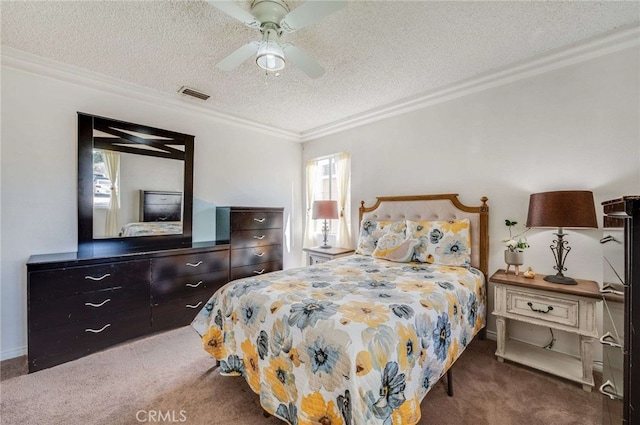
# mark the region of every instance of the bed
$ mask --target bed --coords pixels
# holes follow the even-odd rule
[[[439,195],[380,197],[372,207],[360,206],[360,232],[356,254],[316,265],[286,270],[233,281],[217,291],[191,323],[201,337],[204,349],[218,361],[221,375],[242,375],[259,398],[264,410],[290,424],[417,424],[421,416],[420,403],[428,392],[449,369],[475,336],[484,329],[486,322],[486,279],[488,264],[488,207],[484,196],[479,207],[464,206],[454,194]]]

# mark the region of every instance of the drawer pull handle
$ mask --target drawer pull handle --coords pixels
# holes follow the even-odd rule
[[[255,239],[261,240],[265,238],[265,235],[260,235],[262,236],[253,236],[254,240]]]
[[[613,392],[607,391],[610,389],[611,391],[615,391],[615,387],[613,383],[609,380],[606,381],[606,382],[602,384],[599,388],[599,390],[602,394],[607,396],[613,400],[614,400],[619,397]]]
[[[530,308],[532,311],[546,314],[553,310],[553,307],[551,306],[547,306],[547,310],[538,309],[534,308],[532,302],[528,302],[527,304]]]
[[[610,332],[606,332],[599,340],[601,344],[606,345],[608,345],[612,347],[620,348],[621,346]]]
[[[85,279],[96,281],[100,281],[111,275],[108,273],[107,273],[100,277],[89,276],[85,276]]]
[[[199,283],[193,284],[187,283],[186,286],[194,288],[199,286],[199,285],[203,283],[202,279],[201,281],[197,282]]]
[[[159,216],[158,219],[160,221],[165,221],[169,218],[166,216]]]
[[[254,218],[254,222],[255,221],[259,223],[263,223],[266,219],[267,218],[263,218],[257,219],[259,218]]]
[[[108,302],[112,300],[109,299],[107,299],[102,302],[98,304],[90,303],[91,302],[86,302],[85,305],[88,306],[97,308],[102,306]]]
[[[160,197],[160,200],[164,201],[168,199],[167,197]]]
[[[107,324],[102,327],[102,328],[98,330],[92,329],[89,328],[85,329],[85,332],[97,333],[101,333],[103,331],[107,328],[111,326],[111,324]]]
[[[198,304],[194,305],[187,304],[186,307],[189,308],[194,309],[199,307],[202,303],[202,302],[201,300]]]
[[[199,266],[204,262],[200,261],[196,263],[194,263],[196,264],[187,262],[186,265],[192,267],[197,267]]]
[[[262,257],[265,253],[263,252],[261,253],[254,253],[255,256]]]
[[[600,243],[602,244],[614,241],[618,242],[615,238],[615,237],[611,235],[607,235],[609,236],[606,236],[601,239],[600,238]]]
[[[612,294],[624,296],[624,292],[622,291],[615,290],[613,285],[610,283],[604,283],[603,287],[599,290],[599,292],[605,294],[610,293]]]
[[[254,270],[253,273],[260,275],[264,273],[265,271],[264,267],[263,269],[259,270],[260,271]]]

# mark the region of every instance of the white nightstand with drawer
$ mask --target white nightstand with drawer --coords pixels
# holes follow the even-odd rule
[[[494,285],[494,309],[493,313],[496,317],[497,339],[497,348],[496,355],[499,361],[508,360],[526,365],[582,384],[584,390],[591,391],[594,385],[593,374],[593,342],[598,336],[596,325],[596,303],[601,300],[598,284],[593,281],[577,279],[579,285],[563,285],[544,281],[542,276],[537,276],[533,279],[507,274],[503,270],[499,270],[489,279]],[[508,324],[510,320],[546,327],[579,335],[580,341],[580,358],[508,338]]]
[[[309,256],[309,265],[312,265],[321,263],[337,258],[350,255],[356,252],[352,249],[335,247],[326,248],[318,247],[314,247],[312,248],[303,248],[303,251],[307,252]]]

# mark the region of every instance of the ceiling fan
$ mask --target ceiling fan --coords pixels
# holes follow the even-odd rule
[[[289,43],[281,43],[280,38],[283,32],[291,33],[312,24],[346,6],[346,1],[339,0],[333,1],[307,1],[291,11],[284,0],[254,0],[251,5],[250,12],[244,9],[232,0],[205,0],[212,6],[224,12],[249,27],[257,29],[262,33],[262,41],[253,41],[241,47],[216,64],[216,67],[224,71],[232,71],[252,56],[256,54],[256,64],[266,71],[275,72],[282,70],[288,61],[302,70],[311,78],[319,78],[324,74],[325,70],[320,64],[301,49]]]

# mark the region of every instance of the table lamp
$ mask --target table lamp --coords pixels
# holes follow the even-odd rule
[[[320,248],[327,249],[332,247],[327,243],[329,228],[328,220],[333,219],[339,218],[338,211],[337,201],[333,200],[320,200],[313,202],[312,211],[312,219],[323,219],[324,221],[322,229],[323,235],[323,244]]]
[[[530,196],[526,227],[558,227],[557,238],[550,247],[556,262],[554,268],[558,273],[546,276],[544,280],[559,284],[576,285],[577,281],[573,278],[564,276],[563,272],[567,270],[564,266],[566,257],[571,248],[564,239],[563,228],[597,228],[597,224],[593,194],[591,191],[554,191],[532,194]]]

